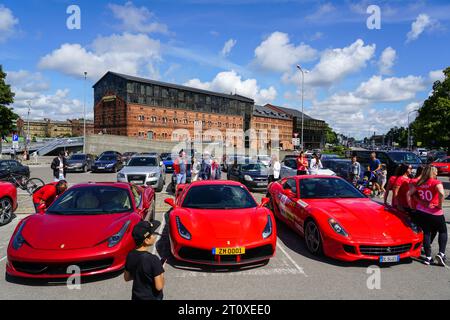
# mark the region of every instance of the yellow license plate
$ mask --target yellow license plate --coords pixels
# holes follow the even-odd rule
[[[239,247],[237,248],[213,248],[212,252],[214,256],[215,255],[238,255],[245,254],[245,248],[243,247]]]

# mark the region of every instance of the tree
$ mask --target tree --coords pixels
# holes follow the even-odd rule
[[[442,81],[436,81],[433,85],[433,90],[432,94],[428,99],[424,101],[423,106],[419,109],[417,118],[415,120],[412,124],[412,131],[416,141],[421,142],[423,146],[431,147],[433,148],[444,147],[448,148],[450,144],[450,66],[443,71],[446,78]]]
[[[334,144],[338,142],[337,135],[331,128],[327,125],[325,129],[325,143]]]
[[[385,141],[386,141],[399,144],[399,146],[403,147],[407,147],[408,132],[407,128],[401,127],[393,127],[395,128],[391,128],[385,136]]]
[[[3,72],[2,64],[0,67],[0,138],[1,136],[0,143],[0,153],[2,149],[2,142],[3,138],[10,134],[14,129],[14,120],[18,120],[18,115],[13,112],[8,106],[14,102],[14,98],[15,94],[11,90],[10,85],[6,84],[5,79],[7,74]]]

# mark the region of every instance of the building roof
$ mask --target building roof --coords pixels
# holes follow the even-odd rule
[[[302,112],[299,111],[295,109],[286,108],[284,107],[276,106],[269,104],[268,104],[264,106],[267,107],[277,111],[288,115],[292,117],[302,118]],[[305,114],[304,115],[304,119],[307,120],[317,120]]]
[[[253,116],[262,117],[272,118],[284,120],[290,120],[290,116],[282,112],[279,112],[266,106],[255,105],[253,111]]]
[[[131,81],[149,84],[167,87],[176,89],[189,91],[204,94],[217,96],[236,100],[250,103],[254,103],[254,100],[237,94],[227,94],[219,93],[211,91],[199,89],[191,87],[174,84],[153,80],[143,78],[134,76],[127,75],[110,71],[108,71],[105,75],[96,82],[93,86],[94,88],[106,75],[111,74],[129,81]]]

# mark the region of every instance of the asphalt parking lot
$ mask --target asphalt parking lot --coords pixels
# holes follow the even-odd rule
[[[170,258],[165,268],[166,272],[165,299],[252,299],[439,299],[448,299],[450,295],[450,268],[424,265],[418,261],[413,260],[379,267],[368,262],[352,263],[344,263],[325,258],[317,258],[308,253],[302,239],[278,221],[278,240],[276,256],[266,265],[240,269],[217,269],[213,268],[201,269],[191,265],[181,264]],[[32,206],[30,197],[21,191],[17,216],[10,224],[0,228],[0,299],[131,299],[131,283],[125,283],[121,274],[113,274],[102,278],[87,279],[82,284],[80,289],[69,289],[65,284],[29,281],[12,281],[5,278],[6,251],[9,239],[17,223],[31,212]],[[169,253],[167,231],[165,227],[165,217],[168,207],[163,201],[169,195],[165,190],[157,195],[157,219],[163,223],[160,231],[165,231],[153,251],[159,255],[167,257]],[[81,173],[68,175],[69,184],[90,181],[115,181],[116,174],[102,174]],[[51,171],[45,167],[32,167],[30,175],[42,178],[46,182],[51,181]],[[367,284],[374,272],[380,274],[380,288],[369,288]],[[445,212],[448,223],[450,225],[450,205],[446,205]],[[258,201],[264,194],[258,193],[255,195]]]

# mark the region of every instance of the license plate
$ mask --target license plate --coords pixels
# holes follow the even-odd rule
[[[132,182],[130,183],[137,184],[141,184],[144,182],[141,180],[133,180],[129,182]]]
[[[267,186],[267,183],[257,183],[257,186]]]
[[[105,167],[98,167],[98,169],[105,169]]]
[[[398,255],[394,255],[396,256],[380,256],[379,261],[381,263],[390,263],[399,262],[400,260],[400,256]]]
[[[240,247],[238,248],[213,248],[212,252],[214,256],[215,255],[236,255],[245,254],[245,249],[244,247]]]

